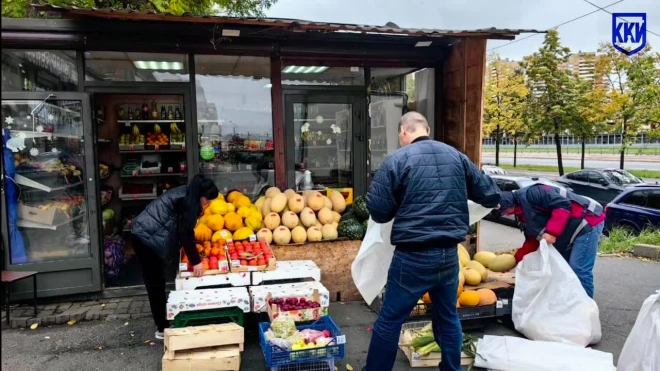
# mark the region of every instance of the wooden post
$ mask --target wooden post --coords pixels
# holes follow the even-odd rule
[[[279,56],[273,56],[271,59],[271,86],[272,115],[273,129],[274,151],[275,182],[277,187],[282,189],[286,188],[286,168],[285,145],[285,135],[282,87],[281,78],[281,60]]]

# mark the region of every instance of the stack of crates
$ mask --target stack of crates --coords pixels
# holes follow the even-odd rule
[[[210,325],[193,327],[165,329],[165,336],[164,340],[165,352],[162,361],[162,371],[170,371],[196,370],[201,371],[240,371],[241,359],[241,352],[244,347],[244,328],[234,323],[226,323],[228,324]]]

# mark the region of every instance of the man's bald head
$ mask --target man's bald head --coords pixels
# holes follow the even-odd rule
[[[410,111],[401,117],[399,125],[399,137],[400,145],[404,146],[410,143],[419,137],[424,136],[428,136],[430,133],[430,127],[425,117],[421,114],[414,111]]]

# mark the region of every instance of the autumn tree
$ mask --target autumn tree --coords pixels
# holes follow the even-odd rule
[[[495,164],[499,166],[500,143],[504,134],[512,135],[515,141],[522,128],[526,100],[528,92],[524,76],[516,62],[503,61],[498,54],[492,54],[489,58],[484,107],[484,134],[495,136]],[[516,154],[514,152],[514,165]]]
[[[107,8],[120,9],[151,10],[179,15],[185,13],[200,15],[224,15],[240,17],[263,17],[265,9],[269,8],[278,0],[2,0],[2,16],[18,18],[40,15],[33,11],[32,4],[50,4],[60,6],[74,6],[84,8]]]
[[[604,109],[608,117],[615,125],[616,129],[621,131],[622,137],[620,152],[620,168],[624,169],[624,160],[626,148],[631,144],[629,138],[644,129],[649,128],[652,135],[657,134],[660,129],[660,69],[658,65],[660,58],[660,54],[652,52],[651,46],[647,44],[646,48],[630,57],[615,49],[610,43],[602,43],[598,51],[602,56],[596,65],[596,78],[602,80],[607,88]]]
[[[600,81],[596,79],[590,79],[580,78],[576,73],[572,77],[573,80],[571,84],[574,88],[570,91],[575,95],[575,104],[568,108],[573,115],[569,129],[570,133],[580,138],[581,146],[581,169],[585,169],[585,153],[587,140],[593,137],[598,133],[602,133],[605,129],[608,114],[605,109],[606,103],[607,90],[604,84]]]
[[[557,30],[550,30],[546,35],[541,47],[538,51],[527,57],[523,63],[527,78],[527,85],[530,92],[529,106],[529,116],[530,127],[537,133],[552,133],[556,147],[559,174],[564,175],[562,157],[560,135],[568,129],[575,114],[574,100],[576,96],[574,82],[570,72],[562,68],[562,64],[567,61],[570,51],[569,49],[561,45]]]

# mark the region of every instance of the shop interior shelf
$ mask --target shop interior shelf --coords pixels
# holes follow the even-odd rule
[[[81,140],[83,135],[75,135],[62,133],[60,134],[56,133],[44,132],[39,132],[27,130],[11,130],[10,132],[14,137],[20,133],[25,134],[25,139],[35,139],[42,138],[51,139],[54,137],[59,138],[74,139]]]
[[[129,198],[121,199],[121,201],[126,202],[134,202],[149,201],[153,200],[157,198],[157,196],[147,196],[149,197],[144,196],[146,197],[141,197],[133,199],[134,198]]]
[[[122,154],[136,154],[155,153],[184,153],[186,152],[182,149],[162,149],[158,150],[153,149],[149,150],[120,150],[119,153]]]
[[[19,227],[28,228],[42,229],[55,230],[60,227],[68,224],[85,216],[87,213],[81,213],[61,223],[53,225],[38,223],[21,219],[18,219],[17,224]]]
[[[117,120],[118,123],[133,123],[137,124],[144,123],[182,123],[185,121],[183,120]]]
[[[63,185],[55,187],[50,187],[46,185],[16,173],[14,179],[17,184],[37,189],[47,192],[52,192],[57,191],[64,190],[78,186],[82,184],[81,181],[73,183],[67,185]],[[52,174],[57,175],[57,172]]]
[[[121,175],[121,178],[134,178],[155,177],[186,177],[187,173],[158,173],[156,174],[149,174],[129,175]]]

